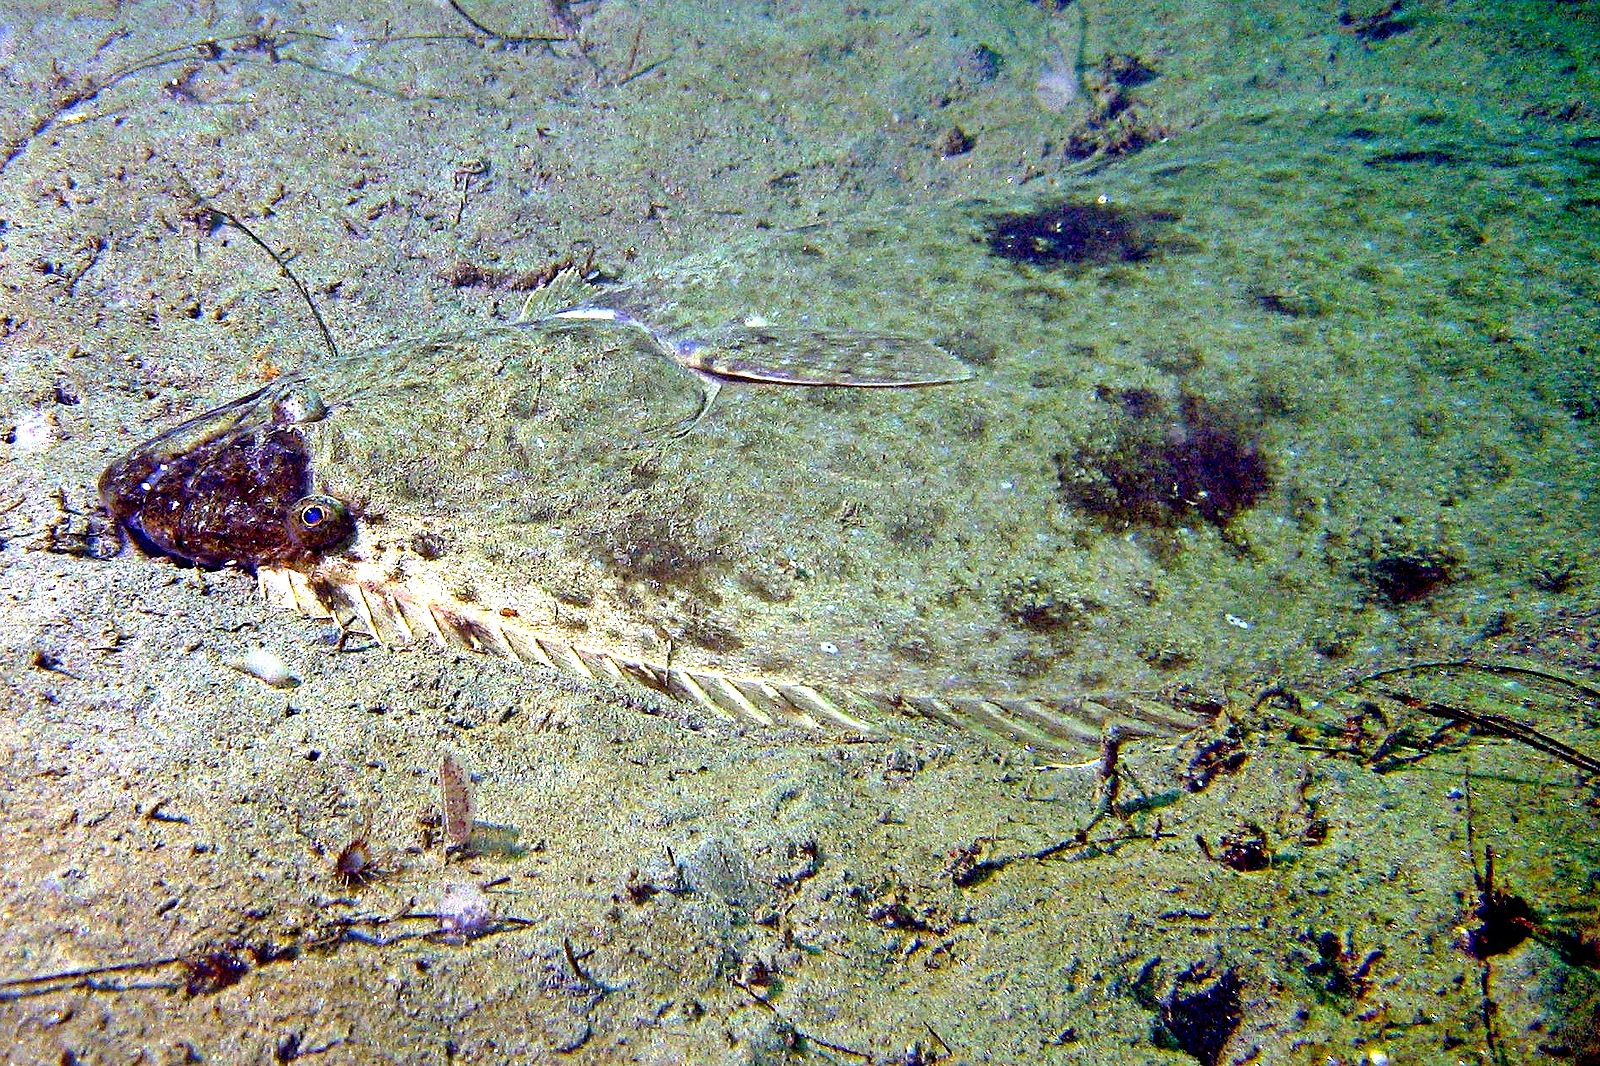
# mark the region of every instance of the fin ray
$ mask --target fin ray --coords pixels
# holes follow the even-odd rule
[[[692,369],[730,379],[757,383],[865,388],[903,388],[949,384],[971,379],[971,371],[952,354],[932,342],[920,338],[855,331],[742,325],[723,329],[702,340],[683,346],[677,360]]]
[[[588,680],[636,685],[688,703],[726,721],[879,737],[893,735],[892,718],[925,719],[1010,746],[1053,755],[1093,753],[1106,729],[1115,724],[1139,735],[1180,735],[1209,721],[1202,711],[1162,701],[1112,697],[1057,697],[879,694],[841,685],[733,675],[712,669],[660,665],[643,658],[582,646],[547,630],[423,588],[395,585],[373,564],[353,564],[309,576],[290,569],[263,567],[257,572],[261,590],[268,601],[312,617],[331,618],[344,629],[361,629],[383,644],[405,644],[425,636],[437,645],[510,658]]]

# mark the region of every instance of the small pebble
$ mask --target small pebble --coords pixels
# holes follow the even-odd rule
[[[277,654],[264,648],[252,648],[237,665],[238,669],[275,688],[289,688],[298,685],[299,681],[291,672],[286,662]]]
[[[907,749],[896,747],[886,753],[883,764],[883,772],[885,776],[900,776],[906,778],[913,776],[922,768],[922,760],[913,752]]]
[[[972,136],[968,134],[959,126],[952,126],[940,137],[936,147],[939,155],[944,158],[949,158],[965,154],[974,147],[975,142]]]
[[[449,882],[441,887],[438,904],[438,917],[443,934],[468,939],[485,931],[490,924],[492,914],[487,896],[476,885],[469,882]]]

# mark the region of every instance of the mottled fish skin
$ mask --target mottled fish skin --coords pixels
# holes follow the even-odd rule
[[[402,343],[326,361],[186,428],[194,483],[260,438],[262,428],[305,454],[304,477],[268,495],[221,481],[242,528],[277,536],[326,499],[346,505],[354,529],[342,542],[312,551],[247,540],[191,553],[184,529],[145,543],[183,560],[253,569],[272,601],[393,643],[428,641],[639,685],[740,720],[882,735],[906,718],[932,719],[1050,755],[1088,756],[1113,722],[1136,734],[1178,735],[1207,723],[1221,704],[1132,696],[1190,680],[1153,671],[1122,626],[1097,627],[1081,651],[1021,618],[1008,593],[1058,568],[1066,536],[1054,457],[1082,411],[1033,386],[1022,362],[1033,350],[1072,351],[1071,320],[1016,315],[1040,283],[986,251],[987,205],[954,205],[942,211],[887,213],[839,227],[756,236],[597,292],[568,275],[531,300],[521,323]],[[134,476],[150,458],[137,451],[107,472],[107,507],[133,532],[158,526]],[[694,425],[722,381],[817,388],[750,389],[681,442],[662,435],[664,422]],[[990,360],[999,345],[1018,363],[1009,376],[976,379],[958,355],[971,342]],[[285,396],[316,396],[315,418],[278,412]],[[640,358],[640,341],[669,360]]]
[[[268,601],[395,646],[417,641],[509,658],[587,678],[639,685],[724,718],[757,724],[872,736],[892,733],[898,720],[927,719],[1052,757],[1086,756],[1113,722],[1132,735],[1170,735],[1197,728],[1207,716],[1136,697],[987,692],[947,680],[883,684],[894,674],[808,673],[794,669],[724,668],[715,652],[650,637],[680,601],[666,595],[651,612],[638,612],[639,590],[602,580],[583,609],[583,627],[575,631],[559,597],[520,578],[493,583],[480,565],[452,566],[451,551],[438,558],[422,539],[433,529],[452,529],[449,500],[404,516],[393,504],[404,496],[381,488],[386,478],[403,482],[409,463],[431,468],[439,456],[480,435],[450,389],[481,374],[519,376],[517,353],[554,359],[560,351],[592,358],[594,337],[522,327],[501,328],[357,355],[324,375],[338,382],[319,389],[308,375],[292,375],[163,435],[109,467],[101,483],[107,508],[148,547],[206,566],[231,565],[253,570]],[[148,480],[129,480],[156,462],[231,505],[238,541],[221,546],[212,503],[197,495],[167,520],[178,523],[205,518],[203,552],[191,530],[150,537],[167,495],[140,496]],[[289,489],[267,492],[213,476],[245,470],[264,439],[292,441],[306,465]],[[340,541],[308,552],[294,533],[302,499],[348,501],[357,520]],[[443,392],[454,438],[418,418],[417,398]],[[390,436],[382,431],[406,413],[414,431]],[[458,520],[470,523],[473,506],[464,503]],[[470,593],[462,587],[467,572],[478,584]],[[784,658],[781,636],[767,641]],[[469,539],[472,529],[456,529],[455,540]],[[534,567],[534,579],[553,576]]]

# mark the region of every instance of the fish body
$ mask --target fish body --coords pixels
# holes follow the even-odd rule
[[[958,663],[916,663],[891,646],[908,627],[934,626],[916,566],[844,518],[869,522],[874,498],[911,517],[921,505],[907,491],[943,492],[951,478],[916,440],[873,439],[879,418],[917,419],[917,404],[907,392],[888,410],[854,407],[835,425],[839,440],[785,433],[735,407],[687,444],[671,445],[652,432],[663,404],[692,401],[693,382],[636,355],[614,332],[521,325],[403,344],[354,355],[314,373],[295,374],[166,433],[107,469],[100,488],[109,510],[147,547],[206,566],[232,565],[254,570],[269,601],[393,645],[422,641],[643,686],[726,718],[858,734],[883,734],[901,717],[929,718],[1046,753],[1086,752],[1113,719],[1135,732],[1166,733],[1194,727],[1198,720],[1155,700],[1025,691],[997,673],[979,646],[961,646]],[[728,468],[719,456],[769,445],[759,477]],[[879,447],[880,476],[862,469],[862,447]],[[935,642],[956,650],[961,634],[945,632]],[[305,527],[309,505],[323,535]],[[898,586],[889,597],[874,582]]]
[[[1171,736],[1206,723],[1230,686],[1340,672],[1355,652],[1375,660],[1481,638],[1480,613],[1511,587],[1503,567],[1457,566],[1423,601],[1393,593],[1379,514],[1412,515],[1452,456],[1448,440],[1417,439],[1407,405],[1366,409],[1371,336],[1399,336],[1416,324],[1403,303],[1351,301],[1334,317],[1290,323],[1256,286],[1284,266],[1278,229],[1238,229],[1239,196],[1278,197],[1285,166],[1375,181],[1344,118],[1218,123],[1185,134],[1182,156],[1164,147],[1097,164],[1065,199],[891,211],[788,232],[758,231],[598,290],[569,275],[535,294],[519,323],[409,341],[321,361],[154,438],[107,468],[100,485],[107,510],[145,547],[200,566],[251,569],[274,601],[391,642],[434,642],[634,683],[746,720],[883,734],[905,716],[930,717],[1040,751],[1085,754],[1110,723]],[[1514,481],[1452,493],[1451,521],[1494,525]],[[1311,227],[1294,233],[1297,262],[1345,263],[1352,247],[1345,229]],[[1520,458],[1522,478],[1542,479],[1548,454]],[[1545,517],[1550,530],[1582,530],[1572,509]],[[1370,440],[1405,443],[1376,462]],[[734,396],[706,414],[717,387]],[[662,434],[673,419],[692,436]]]
[[[978,379],[957,355],[986,316],[1014,331],[1018,294],[1033,282],[985,252],[983,212],[963,206],[936,215],[885,216],[843,228],[764,236],[594,292],[565,277],[531,301],[521,322],[357,352],[304,369],[158,437],[107,469],[100,488],[108,510],[146,547],[191,563],[252,569],[271,601],[392,643],[426,641],[637,684],[744,721],[875,734],[902,717],[931,718],[1042,752],[1086,754],[1113,721],[1133,732],[1173,734],[1201,725],[1212,711],[1133,695],[1145,686],[1088,680],[1069,643],[1097,624],[1091,609],[1041,628],[1012,597],[1059,561],[1061,504],[1051,456],[1073,412],[1045,405],[1026,382]],[[749,389],[705,419],[715,388],[728,381],[796,387]],[[658,431],[669,413],[700,431],[682,440]]]

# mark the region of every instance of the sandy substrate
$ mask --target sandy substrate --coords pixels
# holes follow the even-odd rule
[[[504,4],[387,8],[262,4],[11,6],[0,24],[6,154],[0,168],[0,428],[0,806],[0,1026],[10,1062],[1380,1062],[1600,1062],[1595,776],[1500,738],[1432,735],[1435,719],[1371,720],[1347,737],[1306,727],[1360,710],[1357,698],[1312,703],[1335,684],[1402,661],[1470,656],[1591,681],[1600,662],[1594,486],[1597,155],[1592,13],[1580,5],[1320,9],[1023,4],[739,6],[740,15],[617,3],[571,5],[571,24]],[[1450,575],[1412,600],[1358,587],[1282,683],[1306,702],[1255,698],[1272,677],[1228,677],[1225,718],[1189,738],[1129,745],[1111,813],[1095,765],[1048,768],[949,731],[865,743],[715,722],[654,697],[460,652],[341,647],[331,626],[268,610],[247,574],[186,570],[122,549],[94,497],[103,466],[154,432],[255,387],[269,366],[315,365],[321,345],[295,292],[242,236],[196,209],[204,199],[286,251],[346,349],[515,316],[520,275],[590,256],[606,272],[879,205],[1090,196],[1144,140],[1170,155],[1188,229],[1216,242],[1161,267],[1186,284],[1158,300],[1130,266],[1055,281],[1106,309],[1086,335],[1111,389],[1167,380],[1203,352],[1200,386],[1251,401],[1283,476],[1239,528],[1263,545],[1291,525],[1318,551],[1258,577],[1259,606],[1306,631],[1303,575],[1431,565]],[[1189,623],[1144,641],[1149,670],[1175,678],[1236,632],[1194,558],[1229,558],[1229,542],[1201,526],[1199,548],[1162,531],[1139,564],[1185,591]],[[1444,694],[1451,706],[1523,715],[1574,749],[1600,750],[1600,713],[1584,689],[1479,673]],[[1252,152],[1205,196],[1182,149],[1228,123],[1304,129],[1350,155]],[[437,822],[439,761],[449,751],[473,772],[479,825],[470,856],[446,856]],[[450,884],[482,885],[491,917],[441,931],[441,893]],[[342,885],[333,863],[368,822],[377,878]],[[282,656],[298,683],[275,689],[236,668],[253,647]],[[1465,950],[1487,892],[1494,950]],[[582,44],[493,41],[506,35],[578,35]]]

